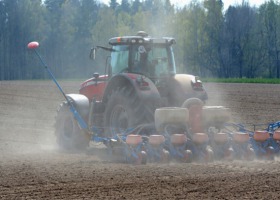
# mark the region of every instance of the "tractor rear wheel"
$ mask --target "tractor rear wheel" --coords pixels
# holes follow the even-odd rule
[[[143,103],[135,93],[133,89],[125,88],[114,91],[109,98],[105,111],[105,136],[112,137],[116,135],[132,129],[141,124],[149,123],[153,122],[154,118],[154,112],[155,108],[151,105],[147,105]]]
[[[63,150],[72,151],[77,151],[84,150],[88,147],[90,139],[89,135],[79,128],[78,124],[70,110],[69,106],[68,106],[67,102],[63,102],[59,107],[57,113],[55,125],[55,134],[57,138],[57,143],[59,147]]]

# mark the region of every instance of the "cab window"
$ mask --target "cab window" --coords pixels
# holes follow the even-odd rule
[[[132,65],[132,72],[145,74],[146,75],[150,77],[158,77],[162,75],[167,75],[170,71],[169,67],[170,65],[168,57],[169,57],[168,50],[165,45],[154,45],[148,44],[146,45],[136,45],[132,47],[132,60],[133,58]]]
[[[111,61],[112,73],[113,75],[121,72],[127,69],[128,67],[128,63],[129,49],[128,45],[117,45],[119,46],[114,46],[113,49],[114,50],[111,54]]]

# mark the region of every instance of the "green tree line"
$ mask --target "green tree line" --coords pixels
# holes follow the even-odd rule
[[[176,41],[174,48],[177,70],[181,73],[188,73],[206,77],[229,78],[279,78],[280,74],[280,5],[278,1],[270,0],[257,7],[252,6],[246,2],[225,8],[222,0],[214,0],[192,1],[183,7],[178,8],[171,4],[169,0],[123,0],[119,3],[115,0],[111,0],[108,6],[96,0],[0,0],[0,80],[37,79],[47,78],[47,74],[43,71],[37,58],[27,47],[28,43],[35,40],[40,43],[40,53],[57,78],[90,78],[94,72],[104,73],[107,54],[101,51],[95,61],[89,60],[89,53],[91,48],[96,45],[108,46],[108,40],[112,37],[126,35],[135,35],[139,30],[146,31],[149,35],[158,37],[165,36],[175,37]]]

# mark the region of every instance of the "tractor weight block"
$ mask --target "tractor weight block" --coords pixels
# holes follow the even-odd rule
[[[273,133],[273,139],[279,141],[280,141],[280,130],[276,131]]]
[[[151,144],[153,146],[158,146],[164,143],[165,141],[165,137],[162,135],[150,135],[149,138],[149,144]]]
[[[135,146],[139,145],[142,141],[142,136],[140,135],[128,135],[126,138],[126,143],[130,145]]]
[[[165,126],[165,125],[169,124],[181,126],[186,126],[186,124],[189,118],[189,113],[187,109],[186,108],[174,107],[162,107],[164,108],[160,108],[156,109],[155,114],[155,122],[156,130],[159,132],[163,131]]]
[[[184,134],[173,134],[171,137],[171,143],[174,145],[182,145],[186,143],[187,139],[186,135]]]
[[[224,133],[215,133],[213,137],[215,142],[215,143],[220,144],[224,144],[228,142],[229,141],[229,137],[228,134]]]
[[[209,141],[209,138],[207,134],[203,133],[194,133],[192,137],[194,143],[199,145],[202,144],[203,144]]]
[[[241,143],[239,144],[245,143],[249,141],[249,134],[247,133],[240,132],[236,132],[234,133],[233,134],[233,141],[237,143]]]
[[[255,131],[253,136],[254,140],[258,142],[263,142],[270,138],[269,132],[265,131]]]

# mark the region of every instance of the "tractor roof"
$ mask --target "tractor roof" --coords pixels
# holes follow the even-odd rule
[[[109,44],[115,46],[115,45],[134,44],[143,44],[147,43],[160,44],[165,44],[170,45],[175,44],[175,39],[170,37],[153,38],[148,35],[148,34],[142,31],[139,31],[136,36],[128,36],[116,37],[112,38],[109,40]]]

